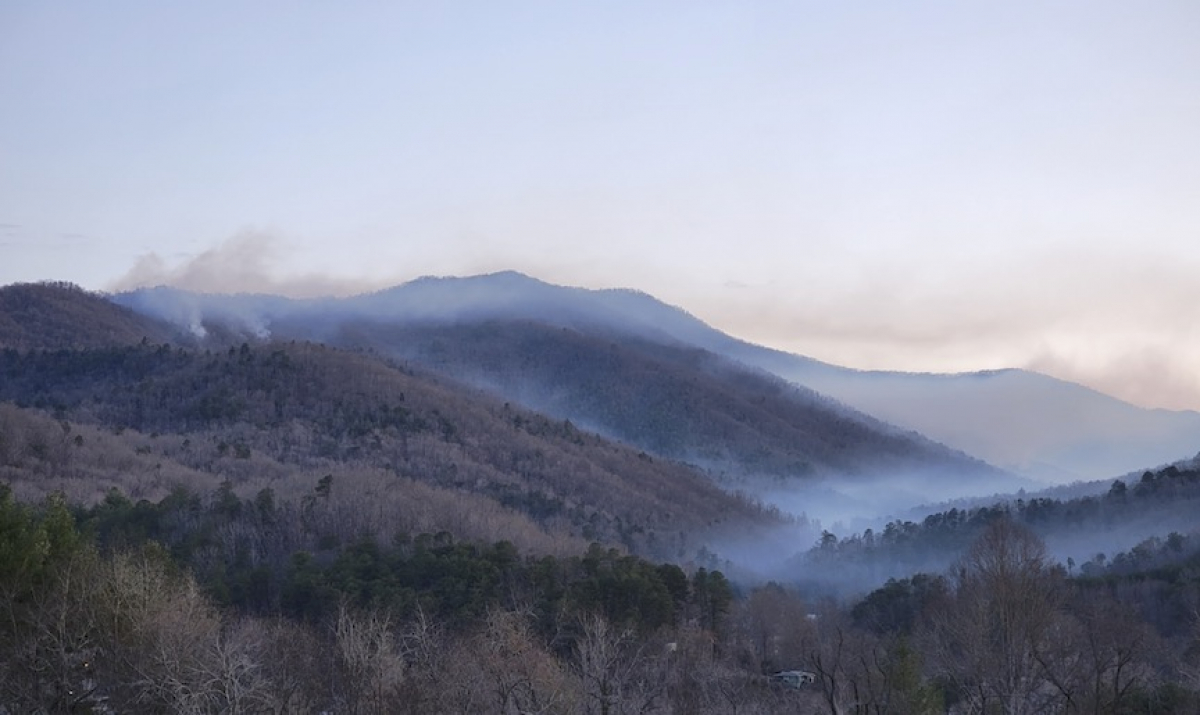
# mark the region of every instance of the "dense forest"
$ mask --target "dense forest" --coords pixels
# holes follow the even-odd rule
[[[70,474],[78,435],[65,435],[78,424],[107,426],[114,432],[131,431],[146,438],[136,448],[162,458],[163,467],[228,476],[242,493],[282,480],[280,489],[296,491],[297,473],[349,473],[341,480],[354,485],[337,508],[357,514],[357,529],[378,522],[376,533],[387,536],[383,507],[399,498],[408,482],[492,504],[480,512],[500,512],[534,522],[534,529],[552,538],[603,539],[649,555],[677,559],[692,555],[706,543],[704,534],[782,524],[783,517],[746,499],[721,490],[698,471],[598,438],[571,425],[372,358],[310,344],[267,344],[253,347],[245,343],[222,351],[196,350],[154,344],[77,350],[0,351],[0,399],[50,412],[65,432],[31,448],[35,457],[45,451],[45,469],[58,478]],[[498,532],[490,535],[518,542],[518,534]]]
[[[0,293],[6,312],[0,332],[0,712],[423,713],[1176,713],[1200,710],[1200,536],[1195,529],[1200,463],[1191,460],[1112,484],[1106,494],[1076,498],[1033,497],[941,513],[842,538],[718,485],[696,467],[623,443],[386,355],[304,342],[252,340],[216,331],[199,343],[69,286],[39,286]],[[771,582],[730,560],[720,547],[735,538],[781,556],[802,549]],[[642,386],[681,398],[689,413],[706,409],[695,385],[654,362]],[[1120,549],[1102,547],[1101,533],[1136,534],[1153,534]],[[784,388],[738,374],[747,394]],[[702,354],[675,355],[701,373],[715,369]],[[785,402],[738,403],[726,404],[769,413]],[[630,401],[616,388],[610,404],[617,410]],[[42,345],[36,325],[56,326]]]

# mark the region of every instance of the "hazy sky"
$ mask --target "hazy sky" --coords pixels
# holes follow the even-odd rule
[[[556,283],[643,289],[741,337],[851,366],[940,371],[1022,366],[1081,381],[1146,406],[1200,407],[1200,3],[1119,0],[668,2],[48,2],[6,0],[0,11],[0,283],[50,278],[100,289],[172,281],[195,288],[345,293],[431,274],[468,274],[513,268]]]

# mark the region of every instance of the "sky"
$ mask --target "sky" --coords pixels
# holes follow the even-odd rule
[[[52,278],[103,291],[165,283],[201,290],[268,291],[299,295],[356,293],[428,275],[467,275],[512,269],[561,285],[639,288],[739,337],[851,367],[943,372],[1012,367],[1034,368],[1149,407],[1200,409],[1200,15],[1200,3],[1128,0],[967,2],[908,1],[574,2],[47,2],[0,0],[0,284]]]

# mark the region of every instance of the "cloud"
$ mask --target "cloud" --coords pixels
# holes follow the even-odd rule
[[[1200,409],[1200,377],[1192,367],[1200,362],[1200,351],[1193,346],[1135,347],[1127,351],[1115,351],[1098,359],[1094,356],[1082,356],[1065,351],[1048,351],[1033,358],[1025,367],[1063,379],[1088,385],[1100,391],[1138,405],[1171,409]]]
[[[735,335],[837,364],[861,368],[949,372],[1023,366],[1087,385],[1142,406],[1200,409],[1200,324],[1200,265],[1178,256],[1137,255],[1097,249],[1089,251],[1044,251],[961,268],[937,259],[928,264],[862,263],[840,266],[793,267],[787,280],[762,281],[750,287],[679,296],[678,300],[703,319]]]

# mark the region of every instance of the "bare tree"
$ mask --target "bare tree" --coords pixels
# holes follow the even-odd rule
[[[591,614],[581,618],[579,635],[575,645],[576,662],[582,683],[583,695],[582,711],[587,714],[609,715],[652,712],[667,692],[667,670],[670,656],[665,644],[651,639],[637,639],[632,629],[616,627],[600,614]]]
[[[799,667],[804,655],[803,643],[809,630],[806,605],[797,595],[788,591],[777,584],[771,583],[753,590],[743,603],[739,604],[734,621],[740,641],[749,652],[749,657],[755,669],[763,674]]]
[[[1200,692],[1200,609],[1194,609],[1191,614],[1191,632],[1188,647],[1188,651],[1193,654],[1191,659],[1182,665],[1181,674],[1183,681],[1194,691]]]
[[[490,711],[503,715],[513,714],[532,715],[567,712],[574,698],[574,689],[566,673],[559,663],[537,640],[531,630],[528,615],[515,611],[492,609],[488,614],[482,629],[473,640],[473,656],[469,661],[481,674],[492,697]]]
[[[264,697],[264,710],[282,715],[289,713],[309,713],[318,711],[328,695],[329,649],[323,644],[314,628],[282,618],[253,621],[259,633],[254,638],[262,643],[260,665],[263,676],[269,684],[269,691]]]
[[[954,573],[954,593],[947,607],[931,618],[928,642],[936,669],[955,685],[970,712],[988,712],[997,709],[1009,715],[1023,715],[1048,711],[1059,692],[1048,680],[1042,663],[1047,657],[1051,633],[1063,600],[1062,575],[1050,564],[1043,542],[1030,531],[1006,519],[994,521],[969,550]]]
[[[269,686],[260,669],[261,643],[255,630],[226,629],[221,618],[191,577],[175,572],[165,554],[151,550],[130,554],[119,554],[108,561],[97,592],[105,641],[101,666],[113,674],[111,693],[114,706],[134,710],[163,710],[182,713],[223,712],[251,712],[261,708]]]
[[[339,609],[334,630],[341,682],[337,692],[349,713],[388,713],[390,704],[405,675],[405,663],[398,649],[390,617],[375,610],[357,614],[344,604]]]

